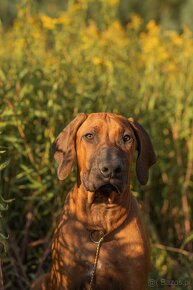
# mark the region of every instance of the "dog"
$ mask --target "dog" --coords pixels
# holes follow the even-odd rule
[[[58,166],[57,173],[59,180],[63,180],[71,173],[75,159],[77,163],[77,182],[67,196],[60,220],[54,234],[52,246],[52,260],[51,271],[47,275],[46,281],[40,289],[59,290],[140,290],[146,289],[150,264],[150,249],[147,232],[136,200],[130,190],[131,168],[135,151],[139,151],[136,161],[136,174],[141,185],[147,184],[149,168],[156,162],[156,156],[150,138],[144,129],[133,119],[110,113],[97,113],[87,114],[81,113],[70,123],[66,126],[56,139],[54,143],[54,157]]]

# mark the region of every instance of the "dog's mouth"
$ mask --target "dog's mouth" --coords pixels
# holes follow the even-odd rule
[[[95,203],[99,203],[104,202],[110,204],[114,203],[119,197],[121,193],[121,189],[117,185],[109,183],[108,183],[99,187],[94,193],[94,197],[93,202]]]
[[[116,185],[114,185],[110,183],[106,184],[101,186],[95,191],[96,193],[108,196],[112,193],[114,192],[115,193],[119,193],[120,195],[120,190],[118,186]]]

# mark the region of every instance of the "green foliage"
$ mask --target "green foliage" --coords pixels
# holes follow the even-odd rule
[[[100,13],[102,17],[112,17],[107,13],[105,16],[103,12],[105,2],[109,2],[113,3],[118,2],[118,11],[116,11],[117,15],[122,23],[127,24],[130,20],[132,14],[139,14],[144,20],[146,24],[150,19],[154,19],[165,29],[172,29],[181,30],[184,24],[189,25],[190,28],[193,29],[193,20],[192,16],[193,8],[193,0],[148,0],[144,1],[138,0],[133,0],[107,1],[109,0],[102,1],[98,0],[93,2],[90,8],[87,17],[90,13],[95,15],[95,19],[100,19]],[[59,11],[67,9],[68,5],[77,1],[73,0],[34,0],[33,4],[38,11],[43,11],[48,15],[54,17],[58,15]],[[8,26],[12,25],[14,20],[17,16],[17,4],[27,1],[25,0],[11,0],[13,1],[5,0],[1,0],[0,5],[0,19],[4,25]],[[103,21],[100,21],[101,24]]]
[[[3,248],[1,246],[0,249],[0,256],[1,258],[2,254],[7,252],[8,246],[7,241],[8,237],[5,236],[5,232],[3,220],[3,213],[7,211],[8,209],[8,204],[13,200],[6,200],[2,197],[1,192],[1,185],[0,187],[0,247],[2,244]],[[6,161],[2,162],[0,158],[0,173],[9,163],[9,161]],[[0,150],[0,156],[6,152],[4,150]],[[1,179],[1,174],[0,177]]]
[[[7,241],[8,237],[6,237],[4,231],[5,233],[4,224],[4,219],[3,221],[4,215],[3,215],[8,209],[8,204],[13,200],[5,200],[1,195],[1,185],[0,187],[0,288],[3,289],[4,287],[3,282],[2,263],[1,259],[3,256],[3,254],[7,253],[8,249],[8,245]],[[9,163],[9,161],[2,162],[1,158],[0,160],[0,173]],[[4,150],[0,150],[0,158],[5,152]],[[0,175],[0,180],[1,178],[1,173]],[[0,133],[1,135],[1,131]]]
[[[10,163],[3,172],[2,185],[2,196],[6,199],[14,198],[16,202],[10,203],[7,227],[10,238],[10,249],[4,263],[5,281],[8,289],[28,289],[32,279],[48,268],[49,260],[45,262],[48,252],[49,241],[59,213],[64,203],[65,195],[75,181],[75,174],[62,184],[57,181],[54,162],[50,157],[51,143],[63,127],[79,112],[107,111],[135,117],[149,132],[158,156],[158,161],[151,171],[150,181],[147,186],[140,188],[136,180],[132,184],[133,190],[144,204],[149,217],[148,222],[152,245],[153,268],[151,275],[152,279],[190,279],[191,255],[183,255],[190,250],[192,238],[190,227],[192,220],[192,212],[191,205],[193,201],[192,193],[193,139],[193,40],[191,32],[186,27],[181,35],[171,31],[162,33],[154,21],[150,21],[143,31],[143,20],[137,16],[133,16],[127,26],[123,27],[117,19],[119,1],[112,0],[104,1],[82,1],[71,4],[55,18],[33,12],[30,1],[24,1],[18,12],[18,16],[12,28],[7,30],[2,27],[0,45],[0,129],[3,133],[0,137],[0,144],[6,151]],[[157,247],[159,243],[186,251],[180,253]],[[178,286],[174,289],[192,289],[185,286]]]

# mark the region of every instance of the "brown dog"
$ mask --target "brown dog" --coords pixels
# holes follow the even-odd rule
[[[121,116],[109,113],[94,113],[89,115],[83,114],[78,115],[60,134],[55,141],[55,151],[54,156],[58,164],[58,178],[63,181],[70,173],[75,159],[77,160],[78,172],[77,183],[67,197],[65,203],[62,216],[54,235],[52,249],[52,263],[51,272],[48,277],[46,289],[59,290],[81,290],[85,289],[108,290],[142,290],[146,288],[149,269],[149,258],[150,254],[147,234],[135,199],[130,191],[130,172],[135,150],[139,150],[136,165],[137,178],[141,184],[146,184],[148,177],[148,169],[157,160],[149,136],[139,124],[132,119],[128,119]]]

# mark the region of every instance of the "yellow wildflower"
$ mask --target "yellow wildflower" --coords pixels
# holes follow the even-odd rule
[[[122,31],[123,29],[121,23],[119,21],[116,21],[112,22],[112,28],[117,30]]]
[[[110,6],[114,6],[118,4],[119,0],[107,0],[107,2]]]
[[[173,44],[178,45],[176,46],[181,46],[183,43],[183,39],[179,34],[175,33],[174,33],[172,37],[172,40]]]
[[[159,33],[157,32],[160,32],[160,28],[159,27],[156,23],[155,20],[150,20],[148,24],[147,23],[147,27],[148,31],[156,33],[155,32]]]
[[[139,29],[142,23],[142,20],[140,16],[135,14],[131,17],[131,20],[129,24],[126,26],[130,29],[136,30]]]
[[[61,16],[55,19],[55,23],[58,24],[69,25],[70,23],[70,19],[67,13],[63,13],[60,15]]]
[[[41,18],[42,23],[44,28],[51,30],[53,30],[55,28],[56,20],[48,16],[44,15],[42,15]]]
[[[93,59],[93,63],[96,65],[98,65],[102,63],[103,62],[101,58],[97,57],[94,57]]]

